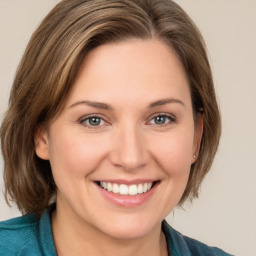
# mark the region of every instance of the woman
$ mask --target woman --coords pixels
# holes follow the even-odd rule
[[[220,134],[220,118],[213,85],[212,77],[202,37],[192,21],[180,7],[170,0],[107,0],[64,0],[53,9],[34,33],[19,66],[11,92],[9,108],[1,126],[1,144],[5,163],[4,172],[6,199],[14,201],[25,216],[0,223],[0,254],[7,255],[163,255],[229,255],[219,249],[210,247],[192,239],[183,236],[168,225],[164,220],[176,205],[180,206],[186,201],[197,197],[200,184],[211,166],[218,145]]]

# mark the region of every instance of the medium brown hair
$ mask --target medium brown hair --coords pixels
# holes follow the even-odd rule
[[[46,17],[32,36],[17,70],[10,97],[8,110],[5,116],[0,130],[1,144],[4,160],[5,197],[7,202],[14,201],[22,213],[29,213],[34,212],[40,214],[49,204],[49,200],[55,195],[56,187],[52,175],[50,163],[38,158],[35,153],[34,135],[38,128],[49,125],[62,110],[81,63],[88,52],[100,45],[135,38],[145,39],[156,38],[166,43],[175,50],[185,70],[189,83],[194,113],[204,111],[204,128],[199,155],[196,162],[192,165],[189,180],[187,186],[179,204],[184,203],[187,198],[191,199],[197,196],[200,185],[211,165],[218,146],[220,135],[220,116],[216,100],[211,70],[208,61],[203,39],[197,28],[185,12],[174,2],[170,0],[64,0],[59,3]]]

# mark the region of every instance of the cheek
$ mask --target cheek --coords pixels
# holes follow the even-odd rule
[[[50,146],[50,160],[54,176],[69,176],[73,178],[78,178],[82,176],[84,177],[94,171],[97,167],[97,166],[105,156],[106,148],[104,141],[101,140],[100,136],[85,136],[82,134],[78,134],[66,133],[64,134],[59,134],[54,140],[54,144]]]
[[[160,168],[163,175],[163,186],[164,192],[162,192],[158,200],[163,202],[162,206],[163,218],[165,218],[174,208],[177,205],[181,198],[187,185],[191,167],[191,157],[193,145],[193,136],[191,133],[181,132],[181,133],[177,131],[169,134],[168,136],[162,137],[158,136],[158,140],[157,138],[151,146],[154,144],[154,152],[151,153]]]
[[[158,138],[154,144],[154,149],[155,149],[153,154],[158,162],[162,167],[162,169],[169,174],[173,176],[177,175],[177,176],[185,174],[186,175],[189,173],[191,164],[193,144],[193,136],[189,133],[183,133],[181,134],[173,134],[170,136],[160,139]]]

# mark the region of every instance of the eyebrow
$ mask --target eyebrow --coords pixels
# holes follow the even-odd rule
[[[95,108],[107,110],[113,110],[113,107],[105,103],[89,101],[87,100],[81,100],[83,101],[78,101],[74,103],[69,107],[72,108],[79,105],[86,105]],[[159,106],[165,105],[171,103],[177,103],[182,105],[185,106],[185,105],[181,100],[170,98],[165,98],[167,99],[162,99],[154,102],[150,104],[149,103],[149,108],[153,108]]]
[[[100,109],[109,110],[113,110],[113,108],[109,105],[105,103],[97,102],[90,101],[85,100],[81,101],[78,101],[74,103],[69,107],[72,108],[79,105],[85,105],[96,108]]]
[[[171,98],[165,98],[167,99],[162,99],[152,103],[149,106],[149,108],[151,108],[155,107],[160,106],[171,103],[177,103],[182,105],[185,106],[184,102],[180,101],[182,100]]]

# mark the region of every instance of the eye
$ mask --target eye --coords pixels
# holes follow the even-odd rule
[[[98,127],[104,125],[106,123],[101,117],[95,116],[89,116],[91,117],[82,118],[84,119],[80,120],[80,123],[83,125],[90,127]]]
[[[170,116],[165,114],[160,114],[162,115],[158,115],[152,118],[149,122],[150,124],[157,125],[165,125],[169,123],[172,123],[176,121],[175,118],[174,118]]]

